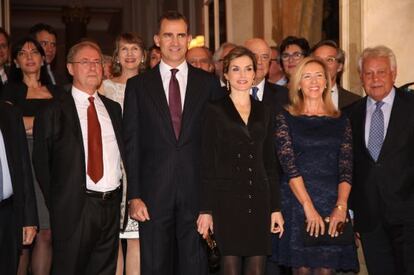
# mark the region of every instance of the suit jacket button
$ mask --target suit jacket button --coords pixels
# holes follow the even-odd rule
[[[253,182],[252,180],[249,180],[249,185],[252,186]]]
[[[250,209],[248,209],[248,213],[251,214],[252,212],[252,210]]]
[[[241,159],[239,158],[241,158],[241,154],[239,152],[237,155],[237,158]]]
[[[251,159],[253,159],[253,155],[251,154],[250,153],[248,157]]]
[[[252,168],[249,167],[248,170],[250,172],[254,171],[252,169]]]

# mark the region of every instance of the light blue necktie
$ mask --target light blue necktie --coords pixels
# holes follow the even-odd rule
[[[385,102],[379,101],[374,104],[376,104],[376,108],[373,113],[371,119],[371,121],[369,133],[368,143],[367,147],[372,157],[376,162],[378,158],[383,144],[384,136],[384,116],[382,111],[381,108]]]
[[[258,94],[258,92],[259,88],[255,86],[253,87],[252,88],[252,95],[255,100],[259,101]]]

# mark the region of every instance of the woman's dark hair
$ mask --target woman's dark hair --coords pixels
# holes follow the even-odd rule
[[[280,45],[280,55],[282,55],[286,49],[287,48],[291,45],[296,45],[301,49],[304,56],[305,57],[309,56],[310,52],[310,47],[308,41],[304,38],[292,36],[289,36],[284,39],[283,40]],[[283,62],[281,62],[282,69],[285,71],[285,69],[283,66]]]
[[[228,72],[231,61],[237,58],[245,56],[249,57],[252,61],[253,65],[253,69],[256,74],[257,68],[257,64],[256,57],[254,53],[248,49],[242,46],[237,46],[234,48],[224,57],[223,62],[223,74],[229,73]],[[230,91],[229,84],[229,82],[223,77],[223,81],[225,81],[226,82],[228,91]]]
[[[45,64],[45,55],[44,51],[42,47],[37,40],[29,36],[19,39],[16,43],[13,43],[11,54],[11,58],[12,62],[11,63],[9,81],[16,83],[21,83],[23,80],[23,73],[21,68],[16,67],[15,59],[17,60],[18,55],[26,43],[30,43],[34,45],[42,57],[43,63],[40,69],[40,76],[39,80],[42,86],[52,84],[52,82],[47,71]]]
[[[229,68],[231,61],[235,59],[240,57],[245,56],[249,57],[252,61],[255,74],[257,70],[257,66],[256,57],[254,53],[248,49],[242,46],[238,46],[233,49],[224,57],[223,62],[223,73],[228,73]]]

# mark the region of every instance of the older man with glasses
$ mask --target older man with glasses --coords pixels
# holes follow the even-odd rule
[[[345,53],[334,41],[330,40],[322,40],[315,45],[311,50],[311,55],[315,57],[319,58],[324,62],[328,69],[331,78],[332,88],[332,99],[334,104],[337,108],[341,109],[351,104],[361,98],[360,96],[347,90],[340,86],[340,77],[343,71],[345,60]]]

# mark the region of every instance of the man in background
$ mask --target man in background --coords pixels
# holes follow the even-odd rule
[[[212,55],[210,51],[207,47],[203,46],[204,47],[194,47],[188,50],[186,55],[186,59],[188,63],[195,67],[211,73],[214,72],[214,65],[212,59]]]
[[[271,46],[271,58],[268,76],[268,81],[275,84],[282,86],[285,86],[287,82],[287,78],[285,76],[280,64],[280,54],[279,50],[277,46]]]
[[[311,55],[315,57],[319,58],[324,62],[328,69],[331,78],[332,88],[332,99],[334,104],[338,109],[342,109],[348,106],[362,97],[344,89],[339,84],[340,77],[342,73],[344,68],[345,58],[345,53],[334,41],[330,40],[322,40],[315,45],[311,50]]]

